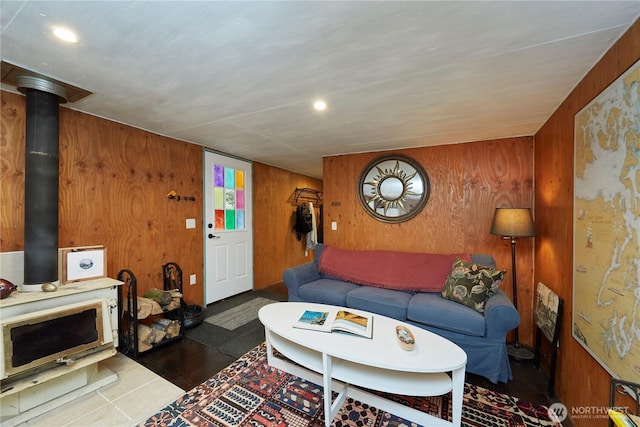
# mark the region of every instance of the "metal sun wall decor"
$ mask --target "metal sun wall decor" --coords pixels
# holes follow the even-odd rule
[[[358,187],[358,198],[364,210],[373,217],[381,221],[389,223],[397,223],[409,220],[416,216],[426,204],[430,193],[430,185],[427,173],[419,163],[410,157],[399,154],[389,154],[375,158],[365,167],[360,176]]]

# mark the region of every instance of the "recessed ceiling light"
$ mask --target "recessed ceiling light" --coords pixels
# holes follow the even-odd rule
[[[76,43],[77,41],[77,37],[75,33],[67,28],[61,27],[54,27],[53,32],[54,35],[58,38],[64,41],[71,43]]]
[[[326,102],[322,100],[316,100],[313,105],[314,109],[318,111],[322,111],[326,110],[327,106]]]

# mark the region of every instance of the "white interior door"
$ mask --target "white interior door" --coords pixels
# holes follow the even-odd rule
[[[204,171],[205,189],[205,224],[204,228],[205,238],[205,300],[207,304],[253,289],[253,250],[252,227],[252,174],[251,163],[205,151],[205,167]]]

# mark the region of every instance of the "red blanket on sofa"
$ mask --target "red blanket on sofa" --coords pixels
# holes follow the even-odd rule
[[[379,250],[362,251],[341,249],[333,246],[324,245],[319,261],[319,272],[358,284],[407,291],[436,292],[441,290],[456,258],[460,258],[470,261],[470,254],[439,254],[419,253]]]

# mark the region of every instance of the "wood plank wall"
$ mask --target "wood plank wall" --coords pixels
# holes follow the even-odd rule
[[[499,267],[511,271],[511,250],[509,242],[489,233],[495,207],[516,206],[532,207],[533,195],[533,137],[518,137],[506,139],[393,151],[415,158],[425,169],[431,182],[431,195],[426,207],[415,218],[400,224],[386,224],[371,217],[360,206],[357,196],[357,184],[361,171],[373,158],[386,153],[382,152],[326,157],[323,166],[325,205],[325,242],[342,248],[353,249],[387,249],[414,252],[454,253],[459,252],[489,253],[495,257]],[[519,330],[521,342],[532,344],[533,239],[519,239],[517,249],[518,299],[522,322]],[[503,287],[509,296],[512,292],[511,275],[507,274]],[[331,231],[330,221],[337,221],[337,231]]]
[[[162,265],[167,262],[177,262],[183,270],[185,301],[202,305],[204,299],[203,222],[203,160],[202,147],[168,138],[62,107],[60,111],[60,130],[59,247],[103,244],[107,249],[107,274],[114,278],[122,268],[128,268],[136,274],[141,292],[156,287],[162,287]],[[254,284],[256,289],[279,283],[284,268],[306,261],[302,244],[291,231],[291,214],[295,207],[287,203],[288,196],[297,186],[321,188],[322,181],[254,162],[254,216],[255,246]],[[24,177],[25,99],[22,95],[1,91],[0,183],[0,252],[22,251],[24,247]],[[183,196],[195,196],[195,202],[169,200],[167,194],[172,190]],[[197,229],[185,229],[186,218],[195,218]],[[191,287],[188,283],[190,274],[196,274],[197,283]]]
[[[572,408],[585,407],[605,407],[609,404],[608,398],[610,375],[576,342],[571,333],[573,269],[573,223],[574,115],[622,74],[640,58],[640,21],[636,21],[626,34],[620,38],[578,85],[535,136],[535,215],[538,231],[535,245],[535,281],[544,283],[565,299],[565,318],[562,322],[558,364],[557,393],[571,414]],[[574,422],[575,426],[607,426],[607,418],[575,417]],[[640,381],[640,377],[629,380]]]
[[[134,128],[62,107],[60,113],[59,153],[60,157],[59,200],[59,247],[103,245],[107,248],[107,275],[114,278],[121,269],[129,269],[136,275],[140,292],[153,288],[162,288],[162,264],[175,261],[182,268],[185,300],[190,303],[201,303],[203,296],[203,286],[188,286],[189,274],[196,274],[199,282],[203,279],[203,237],[200,227],[191,231],[185,228],[185,218],[196,218],[196,224],[202,224],[202,148],[153,134]],[[1,251],[19,251],[24,249],[24,140],[25,100],[23,96],[2,91],[2,143],[0,152],[2,160]],[[181,195],[195,196],[196,202],[170,201],[166,195],[172,190]]]
[[[253,170],[254,192],[254,254],[255,262],[254,267],[255,289],[261,289],[282,281],[282,273],[287,268],[309,261],[313,259],[313,251],[309,251],[305,256],[306,239],[298,241],[295,234],[292,230],[294,222],[293,217],[297,205],[289,202],[289,197],[296,188],[311,188],[322,191],[323,185],[321,180],[309,177],[259,163],[254,163]],[[319,207],[315,211],[319,215]]]

